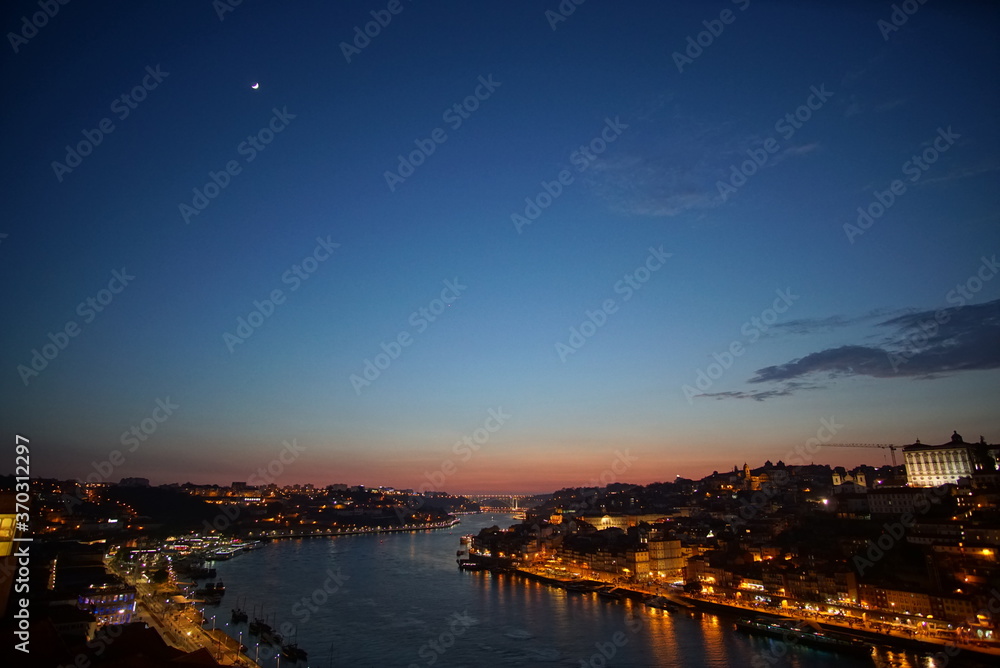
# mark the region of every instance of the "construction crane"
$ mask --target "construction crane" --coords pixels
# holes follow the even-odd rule
[[[902,446],[898,446],[893,444],[880,444],[858,443],[827,443],[821,445],[824,447],[840,447],[863,448],[874,448],[887,449],[891,452],[892,465],[896,467],[895,450],[898,449],[902,449]]]

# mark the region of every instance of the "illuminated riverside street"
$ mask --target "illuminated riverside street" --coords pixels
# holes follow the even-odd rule
[[[872,665],[872,661],[799,646],[783,645],[779,640],[743,634],[732,628],[736,616],[654,609],[632,600],[610,601],[593,594],[573,593],[516,575],[458,571],[455,558],[461,536],[493,525],[506,526],[513,522],[508,515],[463,515],[462,523],[449,530],[280,541],[215,566],[228,591],[219,606],[206,606],[204,615],[235,637],[242,633],[251,659],[257,653],[256,639],[248,634],[247,624],[229,624],[231,608],[241,605],[251,616],[263,618],[280,632],[287,622],[285,637],[309,652],[308,661],[293,664],[282,658],[279,665],[320,666],[601,666],[605,650],[607,666],[750,666],[763,659],[771,666],[851,668]],[[935,666],[934,662],[919,664],[915,655],[878,649],[879,660],[886,666]],[[278,666],[272,647],[260,644],[260,665]]]
[[[205,647],[221,665],[250,666],[254,665],[247,657],[238,655],[238,642],[220,631],[212,631],[211,614],[217,614],[217,619],[223,619],[223,612],[211,613],[205,618],[202,613],[191,605],[180,607],[167,605],[163,594],[157,593],[157,587],[148,583],[136,582],[125,573],[120,571],[114,571],[136,587],[138,603],[137,607],[138,619],[156,630],[168,645],[189,652]],[[229,619],[227,609],[225,619]]]
[[[640,584],[631,584],[610,574],[567,567],[560,563],[548,563],[544,565],[524,565],[518,570],[529,574],[571,583],[582,577],[591,580],[619,586],[650,596],[666,596],[677,605],[688,607],[690,603],[699,601],[734,608],[733,612],[745,611],[746,616],[763,614],[783,617],[801,622],[816,622],[849,631],[860,630],[902,639],[914,639],[944,648],[951,645],[960,650],[968,650],[993,654],[1000,658],[1000,647],[983,643],[973,644],[952,633],[931,630],[903,623],[878,622],[867,618],[871,611],[857,606],[795,601],[787,598],[785,607],[769,605],[750,597],[735,599],[712,593],[692,594],[674,586],[651,582]],[[899,619],[910,616],[901,614]]]

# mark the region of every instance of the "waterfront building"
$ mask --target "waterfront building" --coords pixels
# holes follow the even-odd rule
[[[975,619],[977,609],[975,601],[971,597],[959,595],[943,596],[923,591],[895,589],[869,584],[861,584],[858,589],[861,606],[904,615],[919,616],[932,620],[939,625],[943,622],[955,624],[963,624]]]
[[[649,563],[648,568],[650,574],[660,578],[676,578],[683,577],[684,573],[685,559],[680,540],[661,540],[652,538],[647,542]]]
[[[109,624],[126,624],[131,622],[136,608],[136,588],[119,581],[114,581],[90,586],[79,595],[77,607],[92,614],[96,618],[97,624],[101,626]]]

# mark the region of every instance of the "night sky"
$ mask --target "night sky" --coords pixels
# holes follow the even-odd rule
[[[911,15],[884,2],[522,2],[320,2],[50,3],[59,11],[22,0],[5,6],[3,209],[0,263],[5,316],[0,394],[5,432],[31,437],[33,474],[95,481],[142,475],[155,483],[244,481],[271,463],[276,483],[340,483],[468,491],[543,491],[590,483],[614,467],[616,480],[644,483],[785,459],[810,439],[878,443],[945,442],[955,428],[969,441],[1000,441],[1000,187],[998,7],[990,2],[904,2]],[[884,463],[884,451],[829,449],[805,459],[830,464]]]

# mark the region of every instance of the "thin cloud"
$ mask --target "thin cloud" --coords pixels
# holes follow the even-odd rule
[[[832,331],[838,329],[898,314],[913,313],[915,309],[876,309],[858,316],[850,317],[838,314],[824,318],[804,318],[787,321],[771,325],[770,329],[776,333],[781,332],[801,335]]]
[[[614,211],[635,215],[657,217],[672,217],[692,211],[713,209],[724,203],[719,194],[718,182],[729,179],[731,167],[747,160],[747,150],[760,148],[768,137],[753,135],[731,138],[723,136],[730,132],[728,125],[687,124],[688,133],[670,138],[649,153],[623,153],[596,161],[589,169],[587,179],[590,186],[609,203]],[[820,149],[818,142],[788,147],[770,159],[764,168],[772,168],[786,159],[806,155]]]
[[[787,363],[759,369],[748,382],[755,384],[786,381],[815,375],[836,376],[869,376],[879,378],[921,377],[934,378],[963,371],[1000,368],[1000,299],[980,305],[973,305],[942,311],[949,316],[947,322],[941,324],[936,317],[939,312],[930,310],[910,313],[892,318],[878,325],[893,330],[889,344],[882,346],[847,345],[815,352]]]
[[[756,401],[764,401],[775,397],[788,396],[799,390],[820,389],[827,386],[817,384],[793,382],[788,382],[779,388],[768,390],[734,391],[729,391],[713,393],[703,393],[695,397],[713,398],[718,400],[725,399],[750,399]]]
[[[893,314],[874,326],[888,331],[881,345],[844,345],[817,351],[785,363],[759,368],[747,382],[754,385],[772,384],[768,389],[706,393],[698,396],[717,399],[749,399],[760,401],[791,395],[799,391],[825,388],[821,381],[844,377],[865,376],[882,379],[903,378],[933,380],[966,371],[1000,369],[1000,299],[982,304],[961,306],[947,309],[874,311],[852,318],[837,315],[826,318],[800,319],[779,325],[790,333],[802,334],[834,329]]]
[[[948,173],[941,176],[923,179],[918,183],[924,185],[938,183],[945,183],[974,177],[996,171],[1000,171],[1000,165],[996,164],[987,164],[978,166],[961,168]]]

